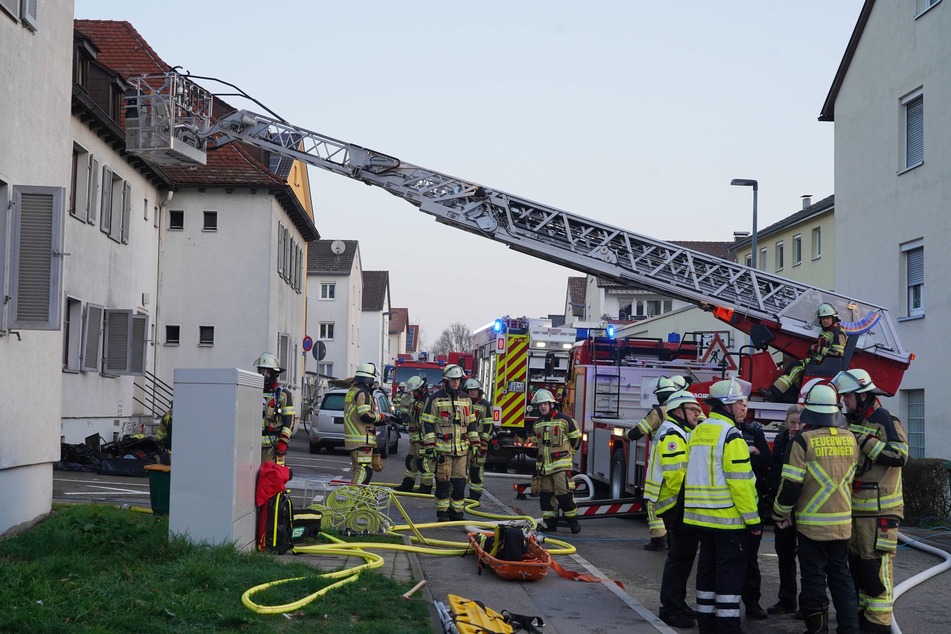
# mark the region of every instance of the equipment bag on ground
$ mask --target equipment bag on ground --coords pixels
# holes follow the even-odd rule
[[[258,509],[258,530],[257,534],[258,550],[278,554],[284,554],[292,547],[293,537],[293,505],[288,491],[284,490],[277,493]]]

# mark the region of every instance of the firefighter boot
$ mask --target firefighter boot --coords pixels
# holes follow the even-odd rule
[[[470,490],[468,497],[469,500],[478,501],[480,501],[482,493],[481,491],[472,491]]]
[[[436,514],[437,522],[445,522],[450,520],[449,513],[448,509],[444,511],[439,509]]]
[[[448,512],[448,521],[460,521],[464,519],[464,511],[458,511],[454,509],[450,509]]]
[[[550,518],[545,518],[543,523],[538,526],[538,530],[545,533],[552,533],[557,531],[557,525],[558,521],[556,517],[552,517]]]
[[[804,612],[805,622],[807,629],[804,634],[829,634],[828,611],[812,611]]]
[[[663,551],[668,549],[667,541],[666,537],[651,537],[650,542],[644,545],[644,549],[648,551]]]
[[[419,488],[416,491],[416,493],[427,495],[431,495],[433,489],[432,485],[425,485],[421,484]]]
[[[576,517],[570,517],[572,518],[567,518],[567,522],[570,529],[573,534],[580,533],[581,529],[580,523]]]
[[[412,492],[414,488],[415,482],[415,478],[404,477],[403,481],[399,486],[395,487],[395,491],[402,492]]]

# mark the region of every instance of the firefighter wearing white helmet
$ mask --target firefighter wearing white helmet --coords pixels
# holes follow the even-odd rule
[[[700,632],[740,632],[740,600],[745,582],[747,531],[755,535],[761,534],[761,522],[757,507],[757,495],[748,446],[735,424],[746,417],[750,384],[735,378],[715,382],[711,387],[706,402],[711,408],[710,415],[691,432],[687,448],[687,469],[684,486],[684,523],[697,529],[700,534],[700,551],[696,576],[697,602],[697,619]]]
[[[468,459],[473,447],[477,447],[479,443],[475,412],[468,394],[460,388],[466,372],[458,365],[449,363],[443,370],[442,388],[430,396],[422,415],[424,456],[434,466],[435,484],[434,492],[437,521],[462,520],[464,516],[465,491],[468,473]]]
[[[283,461],[293,430],[295,412],[292,393],[277,380],[284,370],[274,354],[265,351],[255,362],[256,371],[263,376],[262,437],[261,459],[262,464],[274,460]]]
[[[802,578],[801,607],[808,633],[829,632],[827,584],[835,607],[837,632],[859,632],[859,624],[855,587],[849,569],[849,540],[852,533],[851,513],[852,503],[849,491],[857,465],[858,449],[854,436],[843,428],[836,389],[828,382],[815,382],[803,391],[803,406],[801,420],[807,427],[792,439],[787,459],[782,469],[781,482],[773,507],[773,516],[779,529],[789,527],[795,510],[795,527],[798,532],[798,552]]]
[[[476,425],[479,436],[479,445],[472,448],[472,452],[469,458],[469,490],[468,499],[479,501],[484,489],[484,473],[488,450],[488,444],[494,428],[492,405],[484,396],[482,384],[477,378],[471,378],[465,381],[465,389],[472,401],[476,419]]]
[[[903,514],[902,468],[908,458],[907,433],[899,419],[882,407],[875,393],[877,389],[868,372],[861,368],[839,372],[832,381],[842,397],[849,429],[855,436],[861,454],[852,487],[852,534],[849,546],[852,573],[858,589],[858,608],[862,631],[889,633],[892,621],[893,587],[893,567],[897,544],[898,527]]]
[[[700,536],[694,528],[683,524],[683,498],[681,494],[687,467],[686,447],[689,434],[697,424],[702,410],[694,395],[687,391],[676,391],[666,399],[666,418],[657,431],[651,444],[648,472],[643,494],[663,522],[670,540],[670,548],[666,559],[661,584],[659,617],[671,627],[691,628],[695,625],[695,612],[686,604],[686,585],[694,563]]]
[[[371,481],[373,472],[380,472],[383,468],[376,437],[376,425],[383,420],[383,413],[379,411],[372,390],[372,386],[377,377],[375,364],[370,363],[362,363],[357,366],[352,385],[345,397],[344,431],[345,449],[350,452],[352,468],[351,480],[352,484],[367,484]]]
[[[760,390],[761,395],[769,399],[782,399],[792,388],[799,389],[802,381],[802,376],[809,364],[820,364],[826,358],[843,356],[848,337],[843,331],[841,327],[838,314],[834,306],[828,303],[821,303],[818,308],[816,315],[820,328],[820,333],[816,342],[810,347],[806,358],[788,366],[785,371],[773,384],[770,388]]]
[[[540,416],[534,423],[534,434],[537,440],[536,474],[539,478],[540,492],[539,500],[544,524],[539,528],[544,532],[556,532],[558,520],[558,511],[553,504],[553,499],[557,499],[558,508],[562,511],[572,533],[578,533],[581,529],[577,516],[578,508],[573,496],[573,482],[571,478],[572,455],[580,447],[581,433],[573,419],[569,416],[557,410],[557,401],[548,389],[538,389],[532,397],[532,404],[536,406]]]
[[[432,493],[433,481],[432,469],[423,458],[422,445],[422,424],[420,418],[428,396],[428,389],[425,379],[419,376],[413,376],[406,383],[406,390],[400,406],[400,416],[406,425],[410,443],[410,447],[405,458],[405,469],[403,481],[395,490],[403,492],[413,492],[418,477],[421,486],[415,492],[428,495]]]

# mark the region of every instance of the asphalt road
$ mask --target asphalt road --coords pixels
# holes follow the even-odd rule
[[[573,543],[581,556],[601,571],[602,575],[620,581],[634,598],[655,613],[659,606],[658,595],[665,553],[644,551],[643,546],[649,538],[645,520],[641,518],[603,518],[583,520],[581,534],[573,535],[563,528],[557,536]],[[106,476],[85,473],[53,471],[53,500],[58,503],[96,502],[145,507],[150,506],[148,479]],[[942,574],[912,589],[897,601],[895,615],[904,633],[926,633],[947,631],[945,608],[951,604],[948,574]],[[307,436],[300,431],[292,440],[287,462],[294,471],[294,479],[289,483],[298,509],[308,505],[313,491],[312,482],[349,478],[349,457],[342,450],[309,455]],[[516,512],[541,516],[536,499],[516,500],[512,485],[528,478],[503,474],[487,474],[486,489]],[[778,578],[771,528],[764,535],[759,557],[762,576],[762,607],[767,607],[776,601]],[[902,546],[896,559],[895,576],[898,583],[940,562],[935,556]],[[744,629],[751,634],[802,632],[804,624],[788,615],[761,621],[744,619]],[[385,471],[375,476],[375,481],[401,482],[407,439],[400,440],[400,453],[384,461]],[[688,586],[688,602],[693,603],[693,577]],[[951,538],[943,540],[946,549],[951,549]]]

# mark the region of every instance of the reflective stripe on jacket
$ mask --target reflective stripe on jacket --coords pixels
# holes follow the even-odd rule
[[[685,504],[684,523],[709,528],[729,530],[743,529],[760,524],[754,475],[751,468],[749,451],[745,441],[731,419],[715,411],[690,433],[687,449],[688,461],[685,483]]]
[[[534,431],[538,444],[538,455],[536,461],[536,469],[540,475],[547,475],[571,469],[574,449],[580,443],[581,433],[573,419],[565,414],[552,409],[548,416],[544,416],[536,420],[534,424]]]
[[[442,388],[434,393],[429,399],[421,416],[423,427],[423,444],[429,447],[434,447],[437,453],[459,456],[465,456],[473,444],[478,444],[478,432],[476,428],[476,417],[471,400],[467,394],[461,391],[453,392]]]
[[[654,502],[654,514],[662,514],[676,505],[679,496],[682,489],[687,467],[687,440],[690,432],[677,420],[669,416],[656,432],[654,441],[652,442],[648,473],[644,489],[644,497]]]
[[[345,400],[344,433],[345,449],[352,450],[364,447],[377,447],[375,424],[382,420],[382,415],[376,411],[376,402],[369,388],[362,384],[354,384],[347,393]]]
[[[866,418],[856,423],[850,423],[849,428],[861,442],[859,449],[861,454],[852,493],[852,512],[854,516],[872,516],[889,515],[903,518],[903,497],[901,468],[908,459],[907,433],[901,422],[888,411],[880,406],[877,401]]]
[[[278,440],[282,440],[287,444],[290,440],[294,421],[295,412],[292,395],[282,384],[278,384],[269,390],[265,389],[263,393],[262,436],[262,446],[269,447],[276,445]]]

